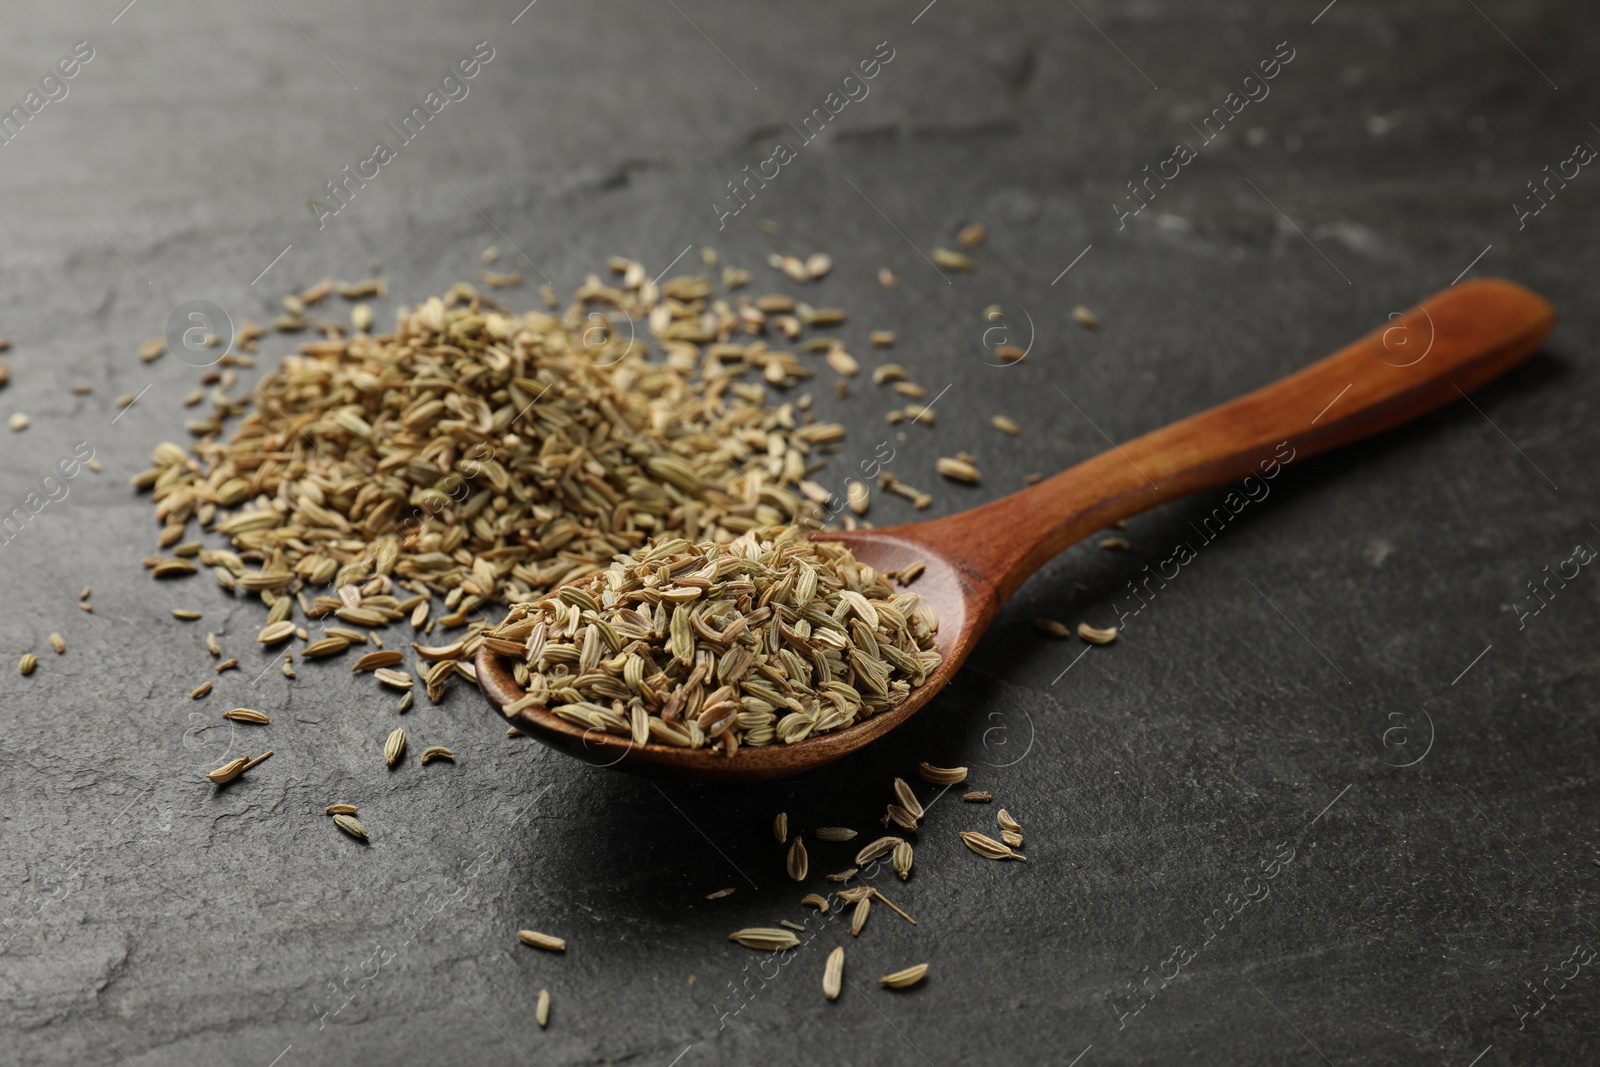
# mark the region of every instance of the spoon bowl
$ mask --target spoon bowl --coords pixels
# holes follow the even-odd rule
[[[1068,546],[1122,519],[1183,496],[1254,477],[1269,479],[1293,462],[1394,427],[1461,397],[1515,366],[1536,351],[1554,323],[1554,310],[1535,293],[1509,282],[1485,278],[1449,288],[1322,361],[1256,391],[1113,448],[1039,484],[983,506],[936,520],[881,529],[817,533],[813,539],[842,542],[862,561],[884,573],[921,561],[926,568],[910,587],[927,598],[940,619],[936,643],[944,660],[901,704],[849,727],[786,745],[743,747],[730,757],[717,750],[634,744],[628,738],[576,726],[536,707],[506,717],[513,726],[586,762],[659,777],[699,781],[753,781],[802,773],[847,755],[899,726],[929,701],[958,670],[1007,599],[1037,568]],[[492,706],[502,709],[523,697],[509,658],[481,647],[476,659],[477,679]]]

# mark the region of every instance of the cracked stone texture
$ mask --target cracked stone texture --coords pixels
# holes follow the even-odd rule
[[[1399,4],[1311,3],[835,3],[758,8],[725,0],[587,4],[518,2],[225,5],[153,0],[131,6],[31,5],[0,38],[0,100],[13,101],[80,38],[96,55],[0,154],[0,334],[15,340],[0,408],[33,416],[26,433],[1,432],[0,501],[9,512],[82,440],[104,461],[0,548],[3,654],[43,651],[34,677],[0,671],[0,1061],[19,1064],[742,1063],[1550,1063],[1595,1050],[1597,578],[1585,569],[1518,628],[1528,589],[1595,530],[1597,178],[1583,171],[1520,228],[1513,203],[1595,131],[1581,81],[1600,28],[1557,3]],[[201,578],[156,585],[138,568],[157,530],[128,481],[157,441],[178,440],[197,371],[172,356],[142,365],[134,349],[189,298],[262,322],[284,290],[382,265],[393,307],[474,275],[487,244],[567,292],[616,252],[661,270],[687,245],[709,245],[774,289],[767,253],[829,251],[835,272],[806,294],[851,310],[844,337],[870,364],[897,359],[942,399],[936,429],[885,427],[886,395],[864,383],[842,400],[818,377],[817,408],[851,432],[830,478],[889,438],[899,476],[937,494],[928,517],[976,504],[1317,359],[1472,267],[1538,288],[1563,316],[1543,354],[1465,403],[1336,456],[1295,464],[1098,650],[1048,639],[1032,618],[1113,622],[1129,581],[1188,541],[1221,492],[1130,521],[1131,551],[1069,550],[1022,589],[951,689],[893,738],[808,778],[741,788],[662,787],[513,740],[466,686],[405,716],[413,747],[447,743],[460,762],[386,772],[379,756],[394,702],[335,660],[285,680],[251,640],[264,615]],[[860,939],[825,920],[781,963],[726,942],[735,927],[805,918],[769,824],[875,830],[890,783],[922,760],[963,765],[1026,825],[1028,864],[982,863],[954,835],[992,827],[993,811],[934,792],[911,881],[886,889],[920,924],[878,909]],[[469,88],[320,231],[305,204],[483,39],[496,53]],[[711,205],[884,40],[895,52],[870,88],[722,229]],[[1295,54],[1270,87],[1123,229],[1112,205],[1284,40]],[[940,278],[919,255],[975,219],[990,227],[976,274]],[[986,364],[980,310],[997,302],[1032,353],[1010,369]],[[199,703],[186,694],[211,673],[207,629],[244,662]],[[941,484],[932,460],[965,448],[980,458],[982,486]],[[275,758],[221,791],[200,772],[270,745]],[[359,803],[372,846],[344,839],[320,812],[331,801]],[[830,1006],[818,988],[826,951],[848,945],[845,996]],[[905,994],[877,990],[876,976],[926,959],[929,981]],[[519,945],[525,925],[567,937],[562,957]],[[269,712],[270,728],[229,727],[218,713],[241,704]],[[851,846],[812,844],[813,872],[846,867]],[[912,519],[904,500],[875,501],[874,522]],[[898,331],[893,351],[868,349],[870,328]],[[548,1031],[532,1015],[544,986],[555,1002]],[[1072,324],[1078,302],[1104,320],[1098,333]],[[1026,428],[1013,440],[987,426],[999,412]],[[115,423],[114,396],[145,391]]]

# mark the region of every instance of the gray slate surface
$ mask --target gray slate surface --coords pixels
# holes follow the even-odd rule
[[[711,1063],[1557,1063],[1594,1057],[1596,577],[1586,569],[1520,629],[1527,583],[1599,536],[1595,504],[1598,179],[1585,170],[1520,230],[1512,202],[1596,131],[1582,80],[1600,42],[1592,12],[1554,3],[1174,3],[568,3],[439,3],[117,3],[13,10],[0,41],[0,100],[15,100],[79,39],[96,55],[0,154],[0,333],[15,341],[0,413],[29,412],[32,429],[0,433],[0,506],[9,511],[81,440],[104,461],[0,549],[0,850],[0,1062],[22,1064]],[[378,755],[393,705],[335,662],[284,681],[251,643],[263,613],[199,580],[154,586],[136,563],[155,545],[149,505],[126,484],[156,442],[178,438],[196,371],[171,356],[147,367],[133,350],[191,298],[261,321],[284,290],[382,263],[395,306],[472,275],[492,242],[568,291],[615,252],[662,270],[686,245],[710,245],[768,285],[767,252],[829,250],[838,266],[813,294],[849,307],[852,348],[874,327],[898,330],[897,358],[943,397],[936,429],[908,431],[891,469],[938,494],[931,516],[986,501],[1131,436],[1300,368],[1462,274],[1503,274],[1542,291],[1563,315],[1545,354],[1465,403],[1341,455],[1295,465],[1102,650],[1048,640],[1029,624],[1038,615],[1109,622],[1123,584],[1185,540],[1221,493],[1134,519],[1129,554],[1075,548],[1027,584],[954,686],[896,737],[818,775],[755,788],[663,788],[510,739],[471,690],[408,715],[414,745],[450,744],[461,762],[385,773]],[[859,940],[834,921],[781,964],[725,942],[732,928],[803,916],[768,824],[874,826],[890,782],[923,759],[963,764],[1027,825],[1029,864],[987,864],[963,850],[954,831],[989,827],[993,809],[934,803],[911,881],[887,890],[920,924],[878,910]],[[483,39],[495,58],[422,134],[320,232],[304,204]],[[884,40],[896,57],[846,111],[723,230],[709,205]],[[1285,40],[1296,58],[1156,200],[1120,231],[1112,203]],[[884,396],[868,385],[837,401],[823,378],[817,406],[851,429],[839,470],[887,437]],[[1031,317],[1032,355],[1012,369],[987,364],[978,313],[991,302]],[[919,255],[976,218],[991,227],[976,274],[941,279]],[[246,662],[204,703],[186,697],[211,668],[200,641],[210,627]],[[247,779],[215,791],[199,773],[266,740],[278,755]],[[988,475],[979,488],[937,484],[932,460],[965,447]],[[358,802],[374,842],[358,848],[319,814],[333,800]],[[819,996],[823,956],[847,942],[849,988],[835,1006]],[[923,959],[934,969],[920,990],[880,992],[875,976]],[[215,715],[243,703],[273,714],[268,732],[229,731]],[[521,925],[566,935],[562,958],[518,945]],[[849,847],[816,845],[813,870],[844,867]],[[547,1032],[532,1017],[543,985],[556,1003]],[[892,498],[873,505],[880,524],[912,517]],[[1011,440],[987,427],[999,412],[1029,429]],[[1094,334],[1071,323],[1078,302],[1105,321]],[[29,649],[44,655],[31,679],[9,669]],[[203,623],[176,623],[172,606],[204,608]],[[882,264],[904,279],[894,292],[873,283]],[[113,396],[147,390],[116,422]],[[93,617],[72,606],[81,586],[93,586]]]

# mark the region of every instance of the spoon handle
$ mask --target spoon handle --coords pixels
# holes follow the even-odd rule
[[[927,536],[963,559],[973,575],[993,583],[1001,603],[1038,567],[1065,548],[1109,524],[1180,497],[1257,476],[1275,475],[1282,465],[1379,433],[1463,396],[1521,362],[1536,350],[1554,324],[1554,308],[1530,290],[1503,280],[1485,278],[1449,288],[1323,360],[1253,392],[1115,447],[1039,484],[985,506],[928,524]]]

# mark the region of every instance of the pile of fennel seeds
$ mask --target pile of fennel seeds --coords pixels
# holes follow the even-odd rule
[[[770,344],[795,340],[810,323],[834,324],[843,313],[822,315],[785,297],[714,297],[707,277],[678,277],[656,286],[637,265],[623,261],[616,287],[591,275],[565,312],[508,313],[465,283],[400,314],[393,334],[352,333],[303,342],[242,401],[218,396],[215,417],[190,423],[200,438],[190,449],[163,443],[133,483],[151,492],[167,557],[145,561],[159,578],[181,577],[208,566],[224,588],[259,596],[302,642],[310,637],[293,612],[372,628],[409,616],[419,629],[469,626],[464,639],[420,652],[439,691],[452,670],[467,677],[485,622],[469,622],[487,603],[528,601],[589,574],[654,537],[726,542],[752,529],[817,517],[829,493],[807,478],[821,463],[817,451],[842,439],[842,427],[814,421],[808,400],[770,405],[767,387],[793,385],[811,374],[801,359]],[[191,523],[228,537],[229,548],[208,550],[192,538]],[[429,594],[442,597],[448,614],[429,620]],[[660,342],[658,359],[635,333],[647,330]],[[223,421],[241,415],[230,437]],[[743,380],[755,368],[765,382]]]
[[[729,545],[669,538],[531,603],[518,604],[484,640],[492,650],[520,658],[514,674],[528,695],[505,708],[507,715],[538,706],[575,725],[647,742],[687,748],[719,747],[731,757],[738,748],[797,742],[813,735],[838,730],[901,703],[939,664],[936,615],[920,593],[896,592],[888,580],[837,543],[811,541],[793,525],[749,532]]]

